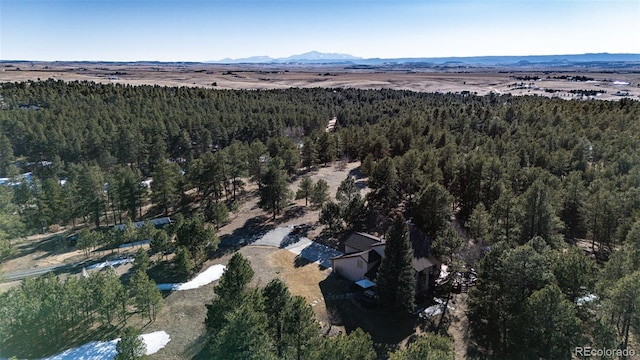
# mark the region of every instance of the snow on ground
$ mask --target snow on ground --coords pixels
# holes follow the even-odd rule
[[[185,283],[172,283],[156,284],[159,290],[167,291],[171,291],[190,290],[195,289],[208,284],[219,279],[225,271],[226,267],[220,264],[217,264],[210,267],[206,270],[198,275],[193,279]]]
[[[94,341],[78,347],[67,350],[59,354],[43,359],[44,360],[109,360],[114,359],[117,353],[116,349],[116,345],[120,338],[114,340],[103,342]],[[158,331],[141,335],[146,347],[146,355],[154,354],[164,347],[170,340],[169,334],[164,331]]]
[[[597,296],[594,294],[588,294],[578,298],[575,300],[575,304],[579,306],[582,306],[591,302],[592,302],[597,299]]]
[[[164,331],[156,331],[151,333],[141,335],[142,338],[146,346],[146,354],[149,355],[153,354],[157,352],[161,349],[165,347],[170,340],[169,334]]]
[[[102,263],[94,264],[90,266],[87,267],[87,269],[100,269],[109,266],[115,266],[132,262],[134,262],[134,258],[123,258],[125,259],[120,259],[108,261]]]

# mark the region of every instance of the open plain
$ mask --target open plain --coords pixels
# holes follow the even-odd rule
[[[460,93],[466,92],[482,95],[491,94],[534,95],[572,99],[592,99],[613,100],[640,97],[640,66],[629,65],[622,68],[589,67],[573,65],[563,66],[468,66],[459,64],[443,65],[398,64],[374,66],[339,64],[241,64],[173,63],[18,62],[1,62],[0,67],[0,82],[33,81],[52,79],[66,81],[90,81],[94,82],[133,85],[154,85],[174,87],[184,86],[217,89],[241,89],[332,88],[386,89],[426,92]]]

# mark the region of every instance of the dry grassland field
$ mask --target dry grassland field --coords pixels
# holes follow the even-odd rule
[[[251,64],[231,65],[196,63],[183,64],[149,63],[120,64],[116,63],[75,63],[5,62],[0,65],[0,82],[29,81],[52,79],[67,81],[92,81],[102,83],[137,85],[184,86],[223,89],[258,89],[313,88],[317,87],[330,88],[391,89],[425,92],[468,92],[483,95],[491,93],[521,95],[535,95],[573,99],[583,98],[581,90],[593,92],[596,99],[611,100],[626,97],[638,99],[640,95],[640,67],[615,70],[575,66],[561,67],[520,66],[516,67],[436,66],[401,65],[377,66]]]

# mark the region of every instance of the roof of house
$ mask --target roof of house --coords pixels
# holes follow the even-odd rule
[[[347,240],[346,239],[345,245],[355,249],[361,251],[369,250],[372,246],[377,244],[381,242],[381,239],[378,237],[364,233],[358,232],[354,232],[356,233],[351,234]]]
[[[414,269],[418,272],[422,271],[431,267],[434,266],[441,264],[442,263],[435,258],[430,256],[428,257],[419,257],[421,258],[414,257],[412,261],[412,265]]]
[[[158,218],[147,220],[149,221],[156,227],[160,227],[164,225],[171,224],[172,220],[168,217],[160,217],[162,218]],[[113,227],[114,229],[123,230],[125,229],[126,225],[127,224],[118,224]],[[139,221],[134,223],[134,224],[136,228],[140,228],[143,226],[146,221]]]
[[[331,258],[331,260],[342,259],[356,257],[360,257],[368,263],[372,263],[381,259],[381,257],[377,252],[369,250],[365,250],[365,251],[354,252],[346,254],[342,254],[342,255]]]

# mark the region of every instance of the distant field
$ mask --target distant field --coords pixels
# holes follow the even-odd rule
[[[227,89],[281,89],[294,87],[303,88],[321,87],[326,88],[392,89],[425,92],[468,92],[483,95],[491,93],[521,95],[536,95],[569,99],[593,98],[607,100],[615,100],[623,98],[640,98],[640,68],[611,69],[572,67],[561,68],[519,67],[510,68],[496,67],[410,67],[402,65],[371,67],[352,67],[340,65],[271,65],[167,64],[63,63],[17,62],[0,64],[0,82],[5,82],[53,79],[67,81],[92,81],[103,83],[138,85],[182,86]]]

